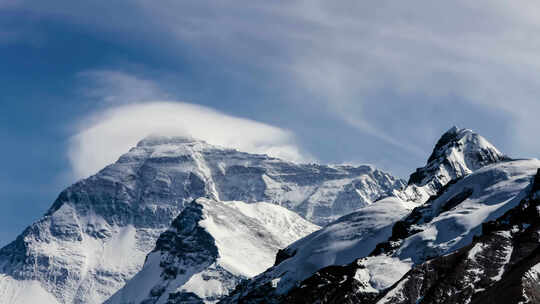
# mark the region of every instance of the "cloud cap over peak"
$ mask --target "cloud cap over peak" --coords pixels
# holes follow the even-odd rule
[[[74,176],[79,179],[95,173],[106,165],[116,161],[119,156],[134,146],[142,139],[150,135],[177,136],[199,139],[215,145],[234,148],[244,151],[253,153],[266,154],[292,161],[303,161],[311,159],[295,144],[293,133],[277,127],[247,119],[232,116],[204,107],[183,102],[161,101],[123,105],[110,108],[95,113],[80,126],[79,130],[70,140],[70,145],[68,154]]]

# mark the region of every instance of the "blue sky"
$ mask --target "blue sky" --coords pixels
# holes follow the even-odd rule
[[[351,1],[328,2],[324,1],[238,1],[234,3],[219,1],[93,1],[85,3],[57,0],[38,3],[21,0],[0,0],[0,80],[2,91],[0,99],[0,244],[6,244],[48,208],[61,190],[78,179],[91,174],[126,150],[133,141],[151,131],[196,135],[217,144],[228,144],[254,152],[268,152],[292,159],[328,163],[370,163],[402,177],[423,164],[440,134],[453,125],[475,129],[510,156],[537,157],[540,146],[536,138],[540,130],[537,118],[539,112],[540,34],[539,5],[496,1],[456,1],[449,3],[378,1],[374,3]],[[139,115],[147,113],[143,127],[125,119]],[[161,119],[167,115],[179,118]]]

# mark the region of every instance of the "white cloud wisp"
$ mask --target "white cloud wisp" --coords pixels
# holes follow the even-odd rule
[[[293,161],[300,161],[310,159],[303,154],[295,143],[293,134],[288,131],[273,126],[247,119],[230,116],[205,107],[179,102],[148,102],[112,107],[94,114],[82,124],[78,133],[71,137],[68,154],[74,176],[78,178],[83,178],[95,173],[105,166],[117,160],[120,155],[126,152],[144,137],[153,134],[169,136],[188,136],[206,141],[212,144],[229,147],[252,153],[262,153]]]

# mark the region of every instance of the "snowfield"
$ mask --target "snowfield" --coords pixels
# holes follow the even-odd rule
[[[329,265],[338,265],[350,263],[359,257],[368,255],[375,247],[379,243],[384,241],[390,236],[393,223],[409,213],[416,204],[404,202],[396,198],[391,197],[378,202],[339,219],[325,227],[301,239],[287,247],[284,251],[289,257],[277,265],[251,280],[250,284],[246,289],[257,289],[272,281],[276,294],[282,294],[291,289],[294,285],[310,276],[318,270]],[[235,298],[229,301],[234,304]]]

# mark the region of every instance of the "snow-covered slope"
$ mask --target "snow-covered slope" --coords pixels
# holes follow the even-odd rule
[[[0,281],[2,282],[0,290],[0,297],[1,303],[18,304],[38,303],[41,304],[58,304],[58,300],[41,286],[39,281],[31,280],[23,281],[19,281],[0,273]]]
[[[145,139],[114,163],[93,176],[78,182],[62,192],[45,216],[30,226],[13,242],[0,250],[0,290],[13,296],[20,295],[13,287],[44,291],[50,294],[60,303],[101,303],[121,287],[141,269],[146,255],[153,249],[157,238],[183,209],[186,204],[200,197],[222,200],[235,200],[249,202],[267,201],[290,209],[312,221],[322,223],[370,204],[380,196],[404,185],[402,181],[370,166],[327,166],[312,164],[297,164],[266,156],[250,154],[211,145],[204,142],[186,138],[153,136]]]
[[[277,251],[292,242],[320,228],[306,221],[296,214],[282,207],[267,203],[219,202],[206,199],[199,199],[186,207],[172,224],[171,228],[161,235],[153,252],[149,254],[143,269],[106,303],[110,304],[169,303],[182,303],[188,300],[210,303],[215,302],[228,293],[241,280],[255,276],[272,265]]]
[[[329,265],[350,263],[360,256],[365,256],[374,250],[377,244],[386,240],[391,234],[392,225],[412,210],[412,205],[391,196],[351,214],[344,216],[320,230],[313,233],[280,251],[276,260],[276,265],[253,279],[240,285],[231,296],[226,299],[221,303],[236,303],[241,299],[257,299],[262,303],[270,302],[273,298],[285,293],[301,281],[305,279],[320,269]]]
[[[395,283],[414,265],[421,264],[433,258],[443,256],[472,244],[474,238],[482,234],[482,224],[497,219],[516,206],[530,194],[530,185],[540,165],[539,160],[518,160],[498,163],[484,167],[444,188],[438,196],[431,199],[423,206],[415,208],[411,214],[394,225],[389,241],[379,244],[372,254],[345,266],[324,268],[304,282],[301,287],[293,290],[285,302],[290,303],[310,303],[307,299],[326,299],[320,303],[354,303],[361,301],[372,303],[379,293]],[[501,246],[511,241],[499,241],[500,254],[509,257],[512,250]],[[388,270],[399,270],[393,278],[388,276]],[[471,248],[473,254],[483,248]],[[413,300],[405,303],[417,303]]]
[[[540,169],[535,178],[535,183],[524,191],[529,193],[519,204],[494,221],[489,221],[483,225],[482,236],[475,239],[472,244],[451,254],[438,257],[416,266],[394,286],[385,292],[384,296],[378,301],[379,304],[418,303],[438,303],[457,304],[461,303],[494,304],[540,303],[540,227]]]
[[[392,247],[396,247],[394,255],[402,259],[410,258],[416,263],[422,262],[429,258],[448,253],[471,243],[473,235],[480,235],[482,222],[496,219],[509,209],[515,207],[526,194],[526,189],[540,165],[540,161],[534,159],[505,162],[485,167],[455,183],[438,197],[419,208],[407,220],[407,237],[402,240],[396,239]],[[394,251],[391,249],[386,252]]]

